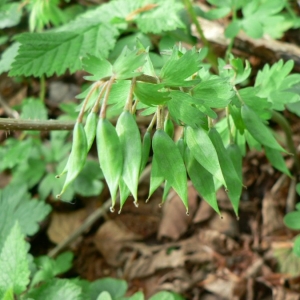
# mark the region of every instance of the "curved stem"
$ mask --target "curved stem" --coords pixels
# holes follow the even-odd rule
[[[110,92],[115,79],[115,76],[112,76],[109,81],[106,88],[106,92],[101,109],[100,114],[100,118],[106,118],[106,110],[109,97]]]
[[[272,111],[272,120],[279,124],[283,130],[285,134],[286,142],[288,148],[291,154],[292,153],[293,154],[295,166],[297,170],[298,175],[300,175],[300,160],[298,157],[296,148],[292,139],[292,132],[289,124],[285,117],[281,114],[276,111]]]

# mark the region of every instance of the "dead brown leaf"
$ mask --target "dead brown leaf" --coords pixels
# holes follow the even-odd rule
[[[81,209],[73,212],[64,213],[60,212],[52,212],[51,219],[49,227],[47,231],[50,240],[54,243],[58,244],[64,240],[78,228],[82,223],[87,216],[87,213],[85,209]],[[81,238],[78,238],[75,242],[71,244],[71,248],[75,246]]]
[[[163,209],[163,214],[161,222],[158,231],[158,237],[159,241],[162,237],[167,237],[173,240],[178,240],[180,236],[182,236],[186,231],[189,225],[192,221],[192,217],[194,214],[197,207],[197,192],[193,186],[188,186],[188,194],[189,208],[190,216],[186,216],[186,211],[183,205],[182,206],[182,201],[178,195],[174,193],[172,198],[164,204]]]

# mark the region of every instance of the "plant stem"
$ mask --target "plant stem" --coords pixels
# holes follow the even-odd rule
[[[135,76],[131,81],[130,89],[129,92],[127,100],[125,106],[125,110],[131,112],[132,114],[132,107],[133,97],[133,93],[136,81],[136,80]]]
[[[285,134],[286,142],[288,148],[291,154],[293,154],[295,167],[296,167],[298,176],[300,175],[300,162],[299,158],[297,154],[297,151],[292,139],[292,132],[289,124],[285,117],[281,114],[276,111],[272,111],[272,120],[279,124],[283,130]]]
[[[42,101],[43,103],[45,100],[45,95],[46,91],[45,78],[43,74],[40,79],[40,90],[39,97]]]
[[[151,132],[155,123],[157,119],[157,113],[156,111],[147,129],[148,132]]]
[[[106,88],[106,92],[101,109],[100,114],[100,118],[106,118],[106,110],[109,97],[110,92],[115,79],[115,76],[111,76],[111,77],[108,83]]]
[[[102,88],[98,96],[94,105],[92,109],[92,112],[97,113],[98,113],[99,109],[99,106],[101,99],[102,98],[107,86],[107,81],[102,87]]]
[[[229,57],[231,53],[234,43],[235,36],[234,38],[233,36],[230,40],[230,42],[227,48],[225,56],[225,61],[227,62],[229,61]],[[234,6],[232,13],[232,22],[236,21],[237,16],[236,15],[236,10]]]
[[[211,45],[206,38],[204,34],[200,24],[197,18],[197,16],[193,7],[191,0],[183,0],[184,4],[185,5],[188,12],[192,21],[196,27],[198,33],[201,39],[204,46],[208,48],[208,52],[207,59],[214,69],[216,71],[218,70],[217,66],[218,66],[217,58],[213,50],[212,49]]]

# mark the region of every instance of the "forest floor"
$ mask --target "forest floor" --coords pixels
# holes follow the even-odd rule
[[[78,236],[71,239],[64,249],[71,249],[75,255],[73,269],[66,275],[70,277],[78,276],[92,281],[104,277],[111,277],[125,279],[129,286],[128,295],[140,290],[148,297],[159,290],[169,290],[177,292],[186,298],[195,300],[239,299],[260,300],[275,299],[300,300],[300,259],[292,252],[293,240],[297,232],[289,230],[283,223],[283,216],[293,208],[298,199],[295,192],[295,181],[272,168],[263,153],[251,149],[243,160],[243,178],[245,187],[242,194],[238,219],[234,213],[224,189],[218,190],[217,197],[222,217],[215,213],[205,201],[200,198],[193,187],[189,186],[189,199],[190,215],[186,216],[185,209],[177,195],[171,192],[167,202],[160,208],[163,189],[156,191],[147,204],[149,176],[140,183],[139,192],[139,208],[135,207],[130,198],[126,203],[121,213],[105,211],[87,225],[86,220],[108,200],[109,194],[107,187],[98,197],[77,197],[74,204],[61,203],[49,197],[48,201],[53,207],[53,212],[42,225],[39,233],[31,239],[31,252],[35,255],[46,254],[62,243],[76,231]],[[51,118],[55,118],[59,114],[58,101],[70,101],[79,92],[82,81],[82,71],[74,75],[57,77],[51,77],[46,83],[46,102]],[[25,96],[38,94],[40,83],[36,80],[16,83],[6,76],[1,75],[0,92],[10,107],[18,105]],[[237,47],[233,51],[248,59],[252,65],[254,78],[257,70],[266,63],[274,62],[278,57],[272,49],[269,61],[256,53],[264,51],[253,48],[250,54]],[[292,113],[283,112],[291,125],[294,143],[300,153],[300,119]],[[295,32],[291,31],[287,33],[282,41],[300,47],[294,39]],[[10,180],[9,174],[5,173],[0,178],[2,187]],[[293,164],[293,157],[285,155],[286,163],[291,168]],[[274,128],[280,136],[285,137],[280,128],[274,123]],[[95,145],[89,155],[97,159]],[[0,138],[3,142],[8,133],[1,133]],[[18,136],[21,132],[11,132],[9,136]],[[5,116],[5,111],[0,107],[0,116]],[[217,49],[222,50],[222,45],[216,45]],[[47,134],[43,133],[41,137],[47,139]],[[146,130],[141,125],[141,131]]]

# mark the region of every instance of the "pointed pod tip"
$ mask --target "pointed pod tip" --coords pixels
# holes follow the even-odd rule
[[[220,214],[220,219],[223,220],[224,219],[223,215]]]
[[[164,203],[160,203],[158,204],[159,208],[162,208],[163,204]]]
[[[120,208],[120,210],[118,212],[119,216],[121,214],[122,208]]]
[[[236,218],[238,222],[240,219],[240,218],[237,214]]]
[[[138,202],[136,201],[133,202],[133,203],[136,208],[140,207],[139,206]]]
[[[60,199],[62,194],[62,193],[61,193],[55,196],[57,197],[55,198]]]
[[[110,209],[111,213],[114,213],[115,210],[113,206],[111,206]]]
[[[56,175],[55,177],[56,179],[60,178],[60,175]]]
[[[150,199],[148,197],[145,201],[145,203],[148,203]]]
[[[189,216],[190,216],[190,214],[188,210],[186,210],[186,215]]]

